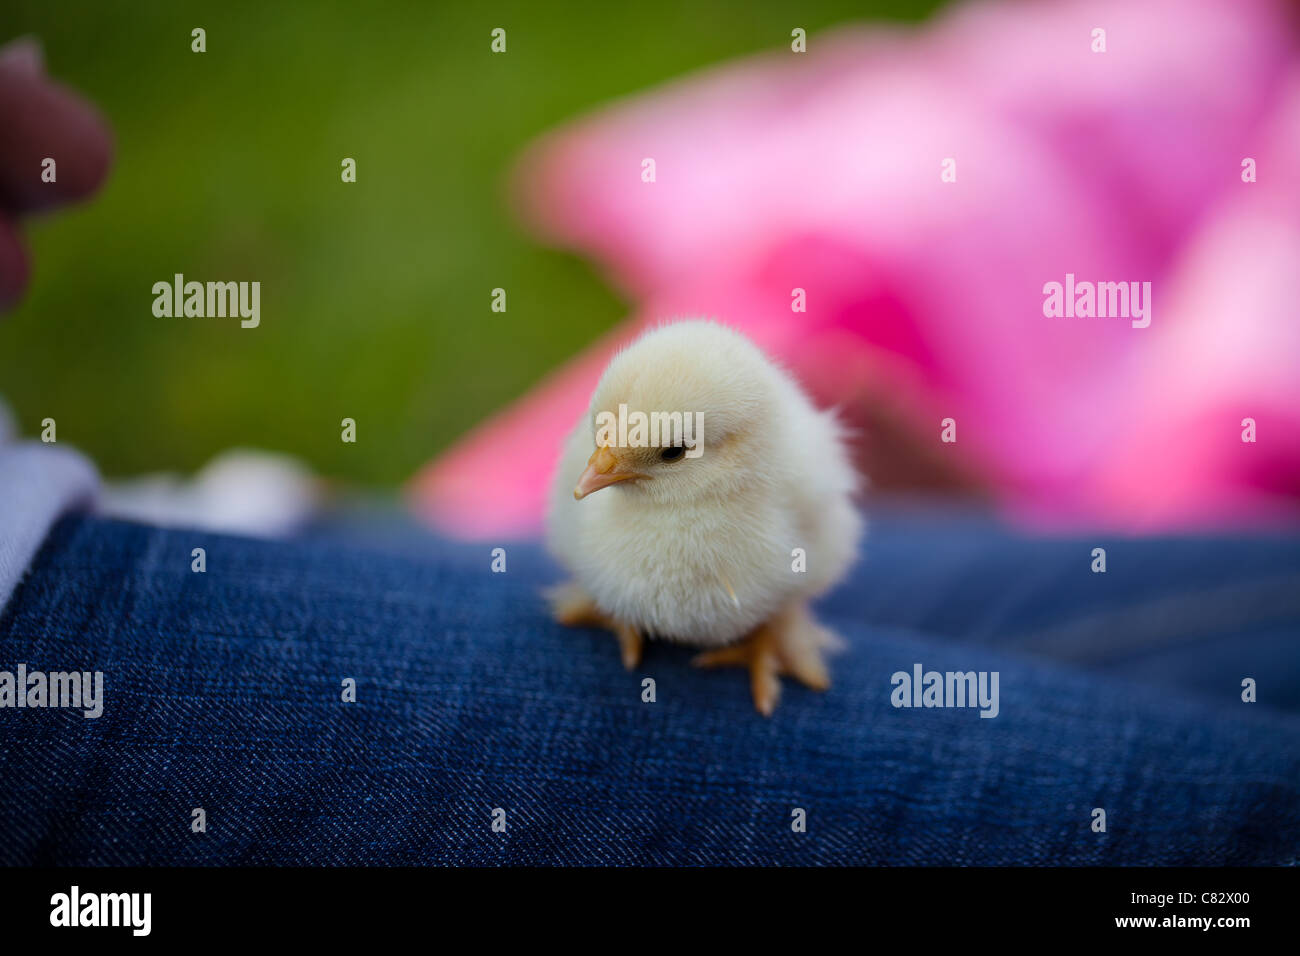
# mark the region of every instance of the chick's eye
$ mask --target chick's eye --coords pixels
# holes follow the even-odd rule
[[[669,462],[681,459],[685,450],[683,446],[671,446],[663,449],[660,454],[661,460]]]

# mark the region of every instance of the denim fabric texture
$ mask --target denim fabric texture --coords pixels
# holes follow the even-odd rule
[[[624,672],[612,636],[553,625],[538,591],[561,576],[536,543],[507,543],[507,573],[491,573],[490,545],[450,544],[416,533],[364,544],[339,530],[296,542],[270,543],[73,516],[57,524],[0,620],[0,669],[103,670],[105,711],[97,720],[69,710],[0,709],[0,864],[1295,864],[1300,858],[1300,547],[1293,538],[1242,540],[1023,539],[982,522],[925,512],[875,518],[854,576],[818,607],[848,647],[832,660],[833,688],[819,695],[789,680],[772,719],[755,714],[742,672],[694,670],[689,650],[650,643],[641,669]],[[892,707],[891,673],[924,669],[1000,672],[1000,715],[987,720],[976,709]],[[1092,548],[1107,548],[1107,573],[1090,572]],[[1242,678],[1257,680],[1259,703],[1241,702]],[[191,572],[192,548],[206,548],[206,573]],[[191,833],[192,809],[206,810],[207,833]],[[1106,809],[1107,832],[1092,832],[1092,808]],[[343,679],[357,680],[357,702],[341,702]],[[644,677],[656,680],[656,702],[641,701]],[[492,831],[493,808],[505,810],[506,832]],[[795,809],[806,810],[807,832],[791,830]]]

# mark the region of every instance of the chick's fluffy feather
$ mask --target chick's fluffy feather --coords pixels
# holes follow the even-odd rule
[[[685,321],[661,326],[638,339],[610,362],[593,395],[591,404],[568,438],[552,485],[548,518],[548,546],[603,612],[651,636],[702,647],[715,647],[743,637],[793,601],[820,595],[843,577],[855,554],[862,523],[851,501],[858,482],[834,414],[816,409],[797,383],[741,334],[711,321]],[[633,411],[703,413],[701,457],[664,463],[655,449],[618,450],[635,457],[647,479],[617,484],[575,502],[573,488],[595,448],[595,415],[604,410],[616,415],[620,402]],[[806,573],[792,570],[796,547],[806,552]]]

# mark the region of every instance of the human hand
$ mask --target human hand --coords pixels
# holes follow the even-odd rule
[[[110,130],[100,113],[84,99],[46,76],[40,43],[32,37],[22,37],[0,48],[0,130],[5,131],[0,141],[0,311],[13,307],[26,289],[30,268],[18,227],[19,218],[79,200],[93,194],[103,182],[111,162],[112,143]],[[44,159],[55,160],[53,182],[42,177]]]

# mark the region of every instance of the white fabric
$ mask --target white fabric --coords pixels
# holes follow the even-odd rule
[[[55,444],[25,441],[9,444],[0,443],[0,611],[4,607],[53,524],[61,515],[70,510],[93,507],[98,497],[99,479],[94,466],[79,453]]]

